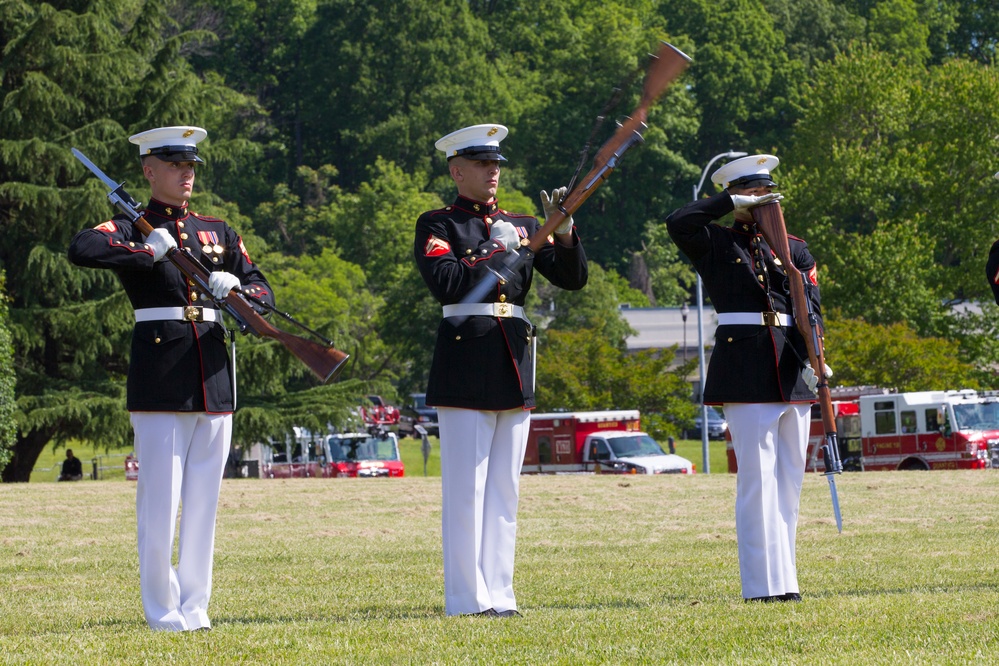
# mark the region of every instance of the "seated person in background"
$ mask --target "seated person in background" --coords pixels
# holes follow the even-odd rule
[[[66,449],[66,458],[62,464],[62,469],[58,481],[77,481],[83,479],[82,466],[80,459],[74,456],[72,449]]]

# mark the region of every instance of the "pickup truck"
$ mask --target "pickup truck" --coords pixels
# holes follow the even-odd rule
[[[522,473],[561,473],[582,472],[620,474],[693,474],[697,470],[692,462],[675,454],[667,454],[653,438],[640,430],[640,416],[638,410],[611,410],[605,411],[533,414]]]

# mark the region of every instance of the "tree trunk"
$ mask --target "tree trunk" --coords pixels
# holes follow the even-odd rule
[[[638,290],[645,294],[649,298],[650,304],[654,307],[656,304],[656,300],[653,294],[651,286],[651,281],[648,268],[643,256],[639,251],[632,254],[629,276],[629,286]]]
[[[37,459],[44,448],[51,440],[53,433],[35,430],[27,437],[18,436],[17,440],[13,449],[13,458],[3,470],[0,479],[4,483],[28,482]]]

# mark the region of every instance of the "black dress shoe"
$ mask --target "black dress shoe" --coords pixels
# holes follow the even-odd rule
[[[802,599],[800,593],[788,593],[779,595],[778,600],[784,602],[800,602]]]
[[[517,610],[513,609],[509,609],[502,611],[494,611],[495,616],[503,618],[516,617],[521,617],[521,614]]]
[[[770,603],[781,600],[781,596],[762,596],[764,597],[746,598],[743,600],[747,603],[756,602],[766,603]]]
[[[493,609],[491,608],[486,610],[473,613],[465,614],[466,616],[479,617],[496,617],[500,615]]]

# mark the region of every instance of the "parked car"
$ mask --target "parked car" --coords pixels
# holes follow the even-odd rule
[[[713,406],[707,406],[708,422],[708,438],[711,440],[723,440],[728,429],[727,422],[722,414]],[[702,413],[699,409],[697,415],[694,421],[694,427],[686,432],[686,439],[702,439],[701,428]]]
[[[414,427],[419,424],[426,430],[428,435],[439,436],[438,416],[436,408],[426,405],[426,393],[413,393],[409,404],[405,405],[400,411],[400,417],[398,423],[398,433],[400,437],[409,436],[415,437],[419,435]]]

